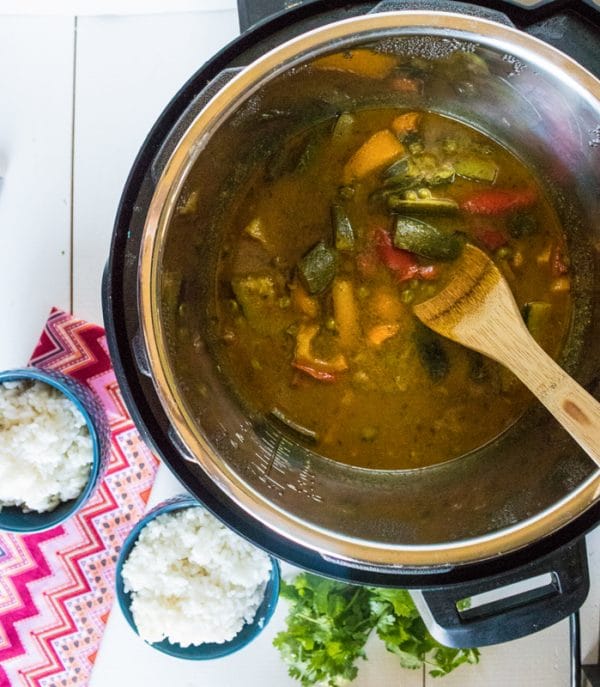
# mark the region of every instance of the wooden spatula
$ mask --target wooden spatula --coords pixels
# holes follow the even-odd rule
[[[442,291],[432,298],[414,306],[414,312],[423,323],[441,335],[486,355],[506,366],[529,388],[596,463],[600,466],[600,404],[555,363],[533,339],[524,323],[509,287],[500,271],[485,253],[467,243],[452,279]]]

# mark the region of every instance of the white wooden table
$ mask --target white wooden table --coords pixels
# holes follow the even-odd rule
[[[148,130],[175,91],[213,53],[238,33],[234,1],[187,0],[194,12],[121,16],[12,16],[0,14],[0,171],[6,168],[0,192],[0,317],[3,333],[10,322],[10,335],[0,334],[0,370],[25,364],[52,304],[101,323],[100,279],[107,256],[115,211],[127,173]],[[149,648],[131,632],[118,609],[113,610],[91,680],[92,687],[234,686],[243,683],[247,687],[282,687],[293,684],[270,641],[283,624],[286,606],[282,603],[267,630],[249,648],[228,658],[202,664],[169,658]],[[453,675],[435,683],[424,671],[404,671],[377,641],[369,644],[369,660],[361,665],[356,687],[416,686],[479,687],[566,687],[568,683],[568,627],[566,621],[528,638],[483,650],[479,667],[462,667]],[[600,588],[600,530],[588,536],[592,590],[582,612],[583,662],[599,661]],[[165,467],[161,467],[151,502],[182,490]]]

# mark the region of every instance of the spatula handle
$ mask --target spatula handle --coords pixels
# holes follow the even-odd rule
[[[600,403],[575,381],[549,356],[544,352],[526,330],[516,340],[508,366],[537,397],[596,463],[600,468]]]

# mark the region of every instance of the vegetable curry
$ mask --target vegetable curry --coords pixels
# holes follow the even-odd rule
[[[503,271],[532,334],[553,357],[559,353],[570,322],[570,273],[563,235],[556,216],[540,185],[522,162],[496,142],[464,124],[432,112],[379,108],[347,112],[303,130],[254,170],[227,219],[218,275],[218,355],[222,369],[245,404],[321,455],[352,465],[377,469],[414,469],[452,459],[487,443],[515,422],[531,401],[529,394],[511,374],[492,361],[439,337],[417,321],[411,305],[434,294],[467,240],[484,249]]]

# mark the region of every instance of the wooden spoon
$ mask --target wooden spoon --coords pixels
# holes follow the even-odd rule
[[[414,306],[414,313],[424,324],[443,336],[486,355],[506,366],[528,387],[588,454],[600,466],[600,403],[579,385],[548,356],[531,336],[522,318],[509,287],[501,272],[485,253],[468,243],[456,265],[456,270],[449,284],[433,298]]]

